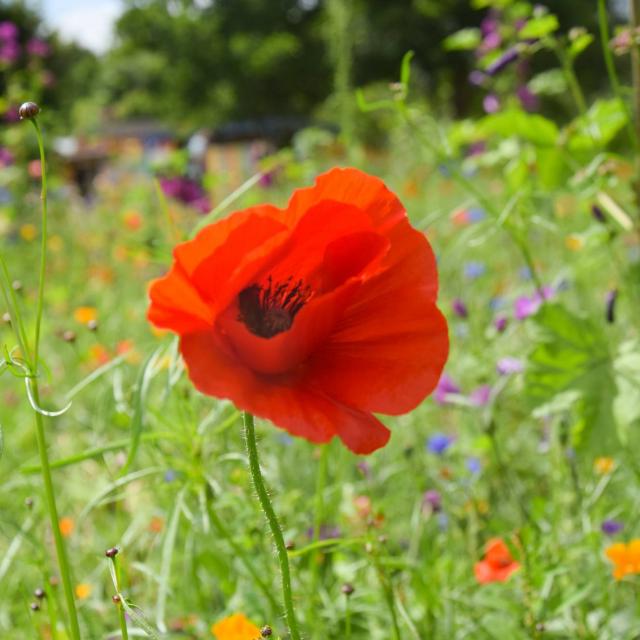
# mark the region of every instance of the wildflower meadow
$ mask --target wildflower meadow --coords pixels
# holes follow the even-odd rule
[[[0,640],[106,640],[151,639],[276,640],[637,640],[640,636],[640,282],[640,1],[560,0],[542,5],[523,0],[287,0],[282,2],[130,0],[95,14],[94,32],[68,31],[101,3],[7,1],[0,9]]]

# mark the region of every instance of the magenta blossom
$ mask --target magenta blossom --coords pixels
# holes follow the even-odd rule
[[[491,396],[491,389],[490,385],[485,384],[478,387],[471,392],[469,396],[469,400],[472,405],[476,407],[481,407],[485,406],[489,403]]]
[[[495,94],[491,93],[486,96],[483,101],[483,107],[486,113],[491,114],[496,113],[500,108],[500,103],[499,99]]]
[[[208,196],[201,186],[194,181],[186,177],[173,177],[171,178],[160,178],[160,184],[163,192],[166,196],[180,201],[187,205],[192,207],[203,213],[209,213],[211,206]]]
[[[0,147],[0,168],[4,168],[9,166],[13,164],[14,158],[13,154],[5,147]]]
[[[555,292],[554,288],[547,286],[542,289],[542,292],[538,291],[531,297],[523,296],[516,299],[514,306],[514,315],[516,319],[523,320],[535,314],[538,310],[544,301],[551,299],[554,296]]]
[[[457,395],[461,392],[460,388],[447,373],[443,373],[434,392],[433,397],[436,403],[441,404],[448,404],[451,395]]]
[[[0,40],[9,41],[17,39],[19,32],[18,27],[13,23],[9,21],[0,22]]]
[[[31,38],[27,43],[26,48],[28,53],[33,56],[38,57],[45,57],[49,54],[50,50],[49,44],[44,41],[38,38]]]
[[[15,62],[19,58],[20,54],[20,45],[15,41],[11,40],[0,44],[0,61],[10,64]]]
[[[524,364],[520,359],[513,357],[506,356],[498,360],[496,368],[498,373],[503,376],[505,376],[522,372],[524,368]]]

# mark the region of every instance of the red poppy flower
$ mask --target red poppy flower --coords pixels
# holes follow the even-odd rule
[[[514,560],[505,542],[497,537],[487,542],[484,559],[476,563],[474,568],[477,581],[482,584],[494,582],[503,582],[507,580],[511,574],[520,568],[520,564]]]
[[[291,433],[321,444],[338,435],[353,452],[367,454],[387,444],[390,433],[373,413],[396,415],[413,410],[437,385],[448,353],[448,326],[436,306],[437,280],[435,257],[425,236],[411,227],[402,204],[378,179],[354,169],[334,169],[319,177],[313,187],[297,190],[283,210],[267,204],[240,211],[203,229],[193,240],[177,245],[169,274],[151,284],[149,320],[158,327],[172,330],[180,336],[180,348],[193,384],[204,394],[231,399],[239,408],[269,420]]]

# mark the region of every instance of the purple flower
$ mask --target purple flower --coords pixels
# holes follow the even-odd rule
[[[176,471],[172,469],[168,469],[164,474],[163,478],[166,483],[170,483],[174,481],[178,476],[178,475]]]
[[[537,111],[539,107],[539,101],[538,96],[529,89],[527,85],[520,85],[516,91],[516,95],[521,105],[526,111],[531,112]]]
[[[496,113],[500,108],[500,102],[498,98],[495,94],[491,93],[484,97],[483,103],[483,107],[486,113],[491,114]]]
[[[5,147],[0,147],[0,168],[4,168],[9,166],[13,164],[14,158],[13,154]]]
[[[49,54],[50,50],[49,44],[44,41],[38,38],[32,38],[27,42],[26,47],[28,53],[33,56],[38,57],[45,57]]]
[[[482,56],[489,52],[493,51],[499,48],[502,43],[502,39],[501,35],[498,31],[494,31],[487,34],[483,39],[478,49],[478,54]]]
[[[536,292],[532,297],[522,296],[517,298],[514,304],[514,314],[517,320],[523,320],[535,314],[541,306],[543,301],[551,299],[555,293],[554,287],[544,287],[542,292]]]
[[[178,200],[196,209],[202,213],[206,213],[212,208],[208,197],[200,185],[194,181],[186,177],[174,177],[172,178],[160,178],[160,184],[164,194],[168,197]]]
[[[9,21],[0,22],[0,40],[5,40],[5,41],[17,39],[19,32],[18,27],[13,23]]]
[[[442,500],[441,495],[436,489],[426,490],[423,496],[423,507],[428,507],[434,512],[439,512],[442,507]]]
[[[20,48],[19,44],[15,41],[8,41],[0,45],[0,61],[4,62],[9,64],[15,62],[19,58],[20,54]]]
[[[475,279],[483,275],[486,271],[486,267],[484,263],[477,261],[471,261],[466,263],[465,262],[463,269],[465,277],[469,279]]]
[[[485,71],[488,76],[494,76],[518,59],[519,55],[518,49],[515,46],[508,49],[491,64],[490,64]]]
[[[452,303],[452,310],[455,315],[461,318],[468,318],[468,310],[466,306],[462,300],[456,297]]]
[[[436,403],[441,404],[446,404],[448,401],[448,396],[460,394],[461,390],[459,387],[447,373],[443,373],[434,392],[433,397]]]
[[[474,222],[472,223],[483,221],[486,217],[486,213],[483,208],[477,207],[470,207],[467,211],[469,222]]]
[[[615,520],[611,519],[607,519],[602,522],[601,526],[601,530],[604,534],[609,536],[613,536],[619,533],[623,530],[624,526],[622,522]]]
[[[480,27],[483,38],[484,37],[499,30],[500,25],[499,18],[499,14],[496,10],[491,10],[483,19],[481,22]]]
[[[14,106],[10,106],[5,112],[3,116],[4,121],[10,123],[19,121],[19,117],[18,108]]]
[[[442,433],[438,433],[429,437],[427,444],[427,450],[436,455],[440,455],[444,454],[449,447],[450,447],[454,440],[452,437]]]
[[[603,224],[607,223],[606,222],[606,219],[604,213],[601,208],[597,205],[593,204],[591,208],[592,216],[593,214],[594,219]]]
[[[367,461],[363,460],[359,462],[358,462],[356,466],[356,467],[361,474],[365,477],[369,477],[371,472],[371,470],[370,466]]]
[[[482,465],[480,459],[476,457],[472,456],[467,458],[466,463],[467,469],[473,474],[479,474],[482,469]]]
[[[608,292],[606,296],[606,312],[605,316],[608,323],[612,325],[615,321],[615,309],[618,293],[619,292],[615,289]]]
[[[469,400],[472,405],[477,407],[481,407],[486,406],[489,402],[491,395],[491,386],[486,384],[485,384],[478,387],[471,392],[469,396]]]
[[[341,533],[340,529],[336,526],[332,525],[322,524],[319,529],[318,536],[318,540],[326,540],[333,539],[341,537]],[[313,539],[314,535],[314,529],[310,527],[307,531],[307,535],[309,539]]]
[[[494,320],[494,326],[499,333],[503,333],[505,331],[508,321],[507,317],[503,315],[499,316],[497,316]]]
[[[513,357],[505,357],[500,359],[497,363],[496,369],[499,374],[504,376],[522,372],[524,368],[524,364],[520,359]]]
[[[487,146],[485,141],[481,140],[468,145],[470,146],[466,150],[466,157],[473,157],[481,155],[486,151]]]
[[[483,86],[487,78],[486,74],[483,71],[475,70],[470,73],[469,78],[469,82],[473,85],[478,87]]]

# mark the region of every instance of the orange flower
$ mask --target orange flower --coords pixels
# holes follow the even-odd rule
[[[61,533],[63,537],[69,537],[73,532],[75,528],[75,523],[73,519],[69,517],[64,517],[59,520],[59,528]]]
[[[397,415],[413,410],[435,388],[448,354],[448,327],[436,304],[438,284],[435,258],[425,235],[411,227],[403,206],[380,180],[354,169],[335,169],[319,177],[313,187],[297,190],[284,210],[267,204],[247,209],[204,228],[194,239],[176,247],[170,273],[151,284],[149,318],[156,326],[172,330],[180,336],[180,348],[193,384],[204,394],[230,399],[241,409],[271,421],[293,434],[321,444],[337,435],[354,453],[367,454],[387,444],[390,433],[373,413]]]
[[[614,470],[615,466],[615,462],[613,458],[609,457],[602,456],[595,459],[594,464],[594,470],[600,475],[606,475],[610,473]]]
[[[125,225],[128,229],[132,231],[136,231],[140,229],[142,225],[142,217],[139,212],[133,210],[125,212],[123,219]]]
[[[84,583],[79,583],[75,588],[75,593],[77,598],[81,600],[86,599],[91,595],[92,589],[92,585]]]
[[[502,539],[494,538],[488,541],[485,548],[485,558],[475,564],[474,568],[476,580],[481,584],[495,582],[504,582],[510,577],[512,573],[519,569],[521,565],[514,560],[507,546]]]
[[[605,551],[605,555],[614,565],[613,575],[615,579],[619,580],[628,575],[640,573],[640,539],[635,539],[627,544],[623,543],[616,543],[608,547]]]
[[[37,227],[34,224],[28,223],[20,226],[20,236],[26,241],[31,242],[37,237],[38,233]]]
[[[89,356],[91,363],[99,366],[105,364],[111,360],[111,357],[108,351],[103,345],[99,344],[93,344],[89,349]]]
[[[97,320],[97,310],[93,307],[86,306],[82,306],[75,309],[74,314],[74,318],[77,322],[85,325],[89,323]]]
[[[211,630],[212,635],[218,640],[259,640],[261,636],[260,629],[248,620],[244,614],[240,613],[236,613],[212,625]]]

